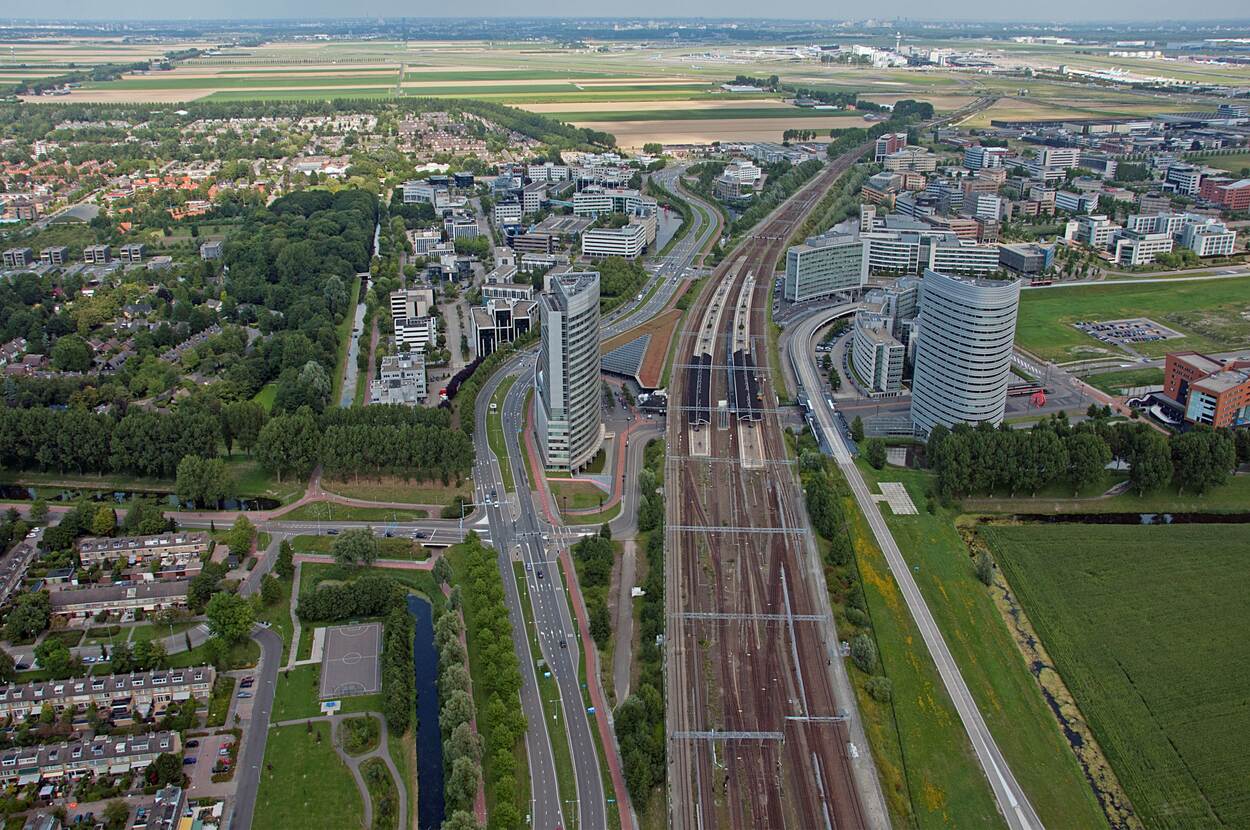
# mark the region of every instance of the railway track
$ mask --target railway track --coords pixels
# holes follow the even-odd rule
[[[792,235],[833,182],[863,155],[863,146],[835,160],[788,201],[779,207],[714,275],[715,285],[689,316],[694,325],[679,335],[678,358],[689,361],[673,386],[677,400],[670,401],[668,491],[668,668],[670,825],[678,828],[860,828],[878,825],[866,815],[852,761],[845,713],[855,702],[837,699],[830,669],[833,629],[826,610],[823,579],[814,581],[801,494],[792,469],[776,460],[788,458],[771,381],[761,369],[774,265]]]

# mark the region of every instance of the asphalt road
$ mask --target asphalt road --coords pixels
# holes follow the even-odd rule
[[[263,762],[278,669],[281,662],[282,648],[281,638],[269,629],[258,627],[253,629],[252,637],[261,645],[261,662],[256,673],[251,720],[243,724],[245,739],[239,760],[236,775],[237,785],[231,830],[250,830],[258,791],[260,766]]]
[[[988,780],[1006,822],[1014,830],[1032,830],[1043,825],[998,748],[914,579],[911,571],[854,461],[846,440],[835,422],[833,409],[825,399],[812,353],[811,339],[817,329],[830,316],[827,311],[800,323],[789,342],[789,357],[805,389],[810,390],[813,417],[819,426],[822,436],[851,487],[861,511],[865,516],[886,559],[947,691],[964,726],[978,760]]]

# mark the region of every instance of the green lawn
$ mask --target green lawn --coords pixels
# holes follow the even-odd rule
[[[570,514],[563,517],[566,525],[596,525],[611,521],[619,516],[621,509],[621,504],[618,500],[616,504],[600,512],[585,514]]]
[[[1155,492],[1140,496],[1128,493],[1106,498],[1096,497],[1124,477],[1107,474],[1102,481],[1082,492],[1079,498],[1072,498],[1072,492],[1051,487],[1032,499],[1020,498],[964,499],[963,506],[966,512],[977,513],[1097,513],[1118,512],[1139,513],[1214,512],[1220,513],[1245,512],[1250,505],[1250,475],[1235,475],[1224,485],[1215,487],[1200,495],[1192,492],[1181,492],[1172,483]]]
[[[488,412],[487,419],[488,441],[490,448],[497,458],[505,491],[511,491],[515,489],[511,466],[508,459],[505,440],[502,425],[502,411],[504,401],[509,390],[516,381],[517,376],[508,376],[503,379],[491,399],[491,403],[496,407],[496,411]]]
[[[277,388],[276,381],[265,384],[257,393],[253,399],[262,405],[268,413],[272,410],[276,398]]]
[[[144,623],[134,627],[131,637],[132,643],[163,638],[180,634],[198,625],[199,621],[185,620],[168,625],[164,625],[152,622]]]
[[[269,622],[271,630],[279,635],[283,643],[282,659],[284,664],[290,649],[293,635],[293,625],[289,612],[291,597],[291,579],[278,579],[281,590],[281,598],[272,605],[263,607],[257,615],[257,621]]]
[[[1246,299],[1250,294],[1250,278],[1185,282],[1166,281],[1155,284],[1118,284],[1022,291],[1016,337],[1018,345],[1045,359],[1059,362],[1125,354],[1119,347],[1103,343],[1075,328],[1072,324],[1079,321],[1101,321],[1146,316],[1185,335],[1181,338],[1133,345],[1141,353],[1155,356],[1188,349],[1218,352],[1245,345],[1250,339],[1250,320],[1245,317]]]
[[[209,703],[206,725],[210,727],[219,727],[225,725],[229,710],[230,703],[233,697],[236,682],[235,678],[229,675],[222,674],[217,676]]]
[[[596,486],[588,482],[556,479],[548,479],[548,485],[551,490],[555,506],[562,511],[569,510],[580,510],[598,508],[604,502],[608,500],[609,495]]]
[[[881,510],[951,651],[1000,748],[1046,827],[1107,827],[1107,823],[1099,805],[1025,661],[1007,629],[989,591],[975,578],[971,558],[956,528],[957,511],[940,509],[933,515],[923,509],[929,474],[891,468],[879,474],[865,464],[860,465],[871,488],[877,480],[902,482],[921,511],[917,516],[895,516],[887,509]],[[887,583],[891,594],[897,590],[885,569],[874,576],[864,575],[864,583],[872,588]],[[928,664],[931,658],[922,651],[914,656]]]
[[[1213,156],[1196,160],[1197,163],[1238,174],[1244,169],[1250,166],[1250,152],[1244,152]]]
[[[982,529],[1016,594],[1147,828],[1250,827],[1250,758],[1245,751],[1250,729],[1250,642],[1245,635],[1246,596],[1250,593],[1250,533],[1245,525],[1107,526],[1034,526],[988,526]]]
[[[324,489],[337,495],[361,500],[411,504],[426,504],[447,505],[458,495],[470,499],[471,495],[468,484],[444,486],[436,482],[408,482],[390,478],[379,480],[341,481],[323,480]]]
[[[1150,367],[1107,372],[1081,378],[1099,390],[1112,394],[1120,394],[1121,388],[1132,388],[1142,386],[1162,386],[1164,378],[1164,372],[1162,368],[1151,368]]]
[[[298,553],[314,553],[331,554],[335,537],[322,535],[297,535],[291,541],[293,548]]]
[[[312,717],[320,715],[319,685],[320,681],[320,664],[308,664],[280,670],[278,675],[271,717],[271,722],[278,723],[284,721]]]
[[[327,501],[307,503],[283,515],[281,519],[292,521],[371,521],[381,523],[396,521],[403,522],[427,518],[429,513],[424,510],[349,506]]]
[[[272,498],[284,504],[294,501],[303,494],[305,482],[295,477],[288,477],[280,482],[273,476],[262,468],[255,458],[242,453],[234,453],[226,458],[227,469],[234,478],[240,495],[244,497],[261,497]]]
[[[255,819],[256,827],[279,827],[288,825],[292,816],[299,816],[300,827],[333,830],[360,826],[363,816],[363,803],[351,774],[335,753],[328,723],[311,724],[311,731],[303,725],[274,728],[269,732],[265,755],[265,767],[261,769]]]

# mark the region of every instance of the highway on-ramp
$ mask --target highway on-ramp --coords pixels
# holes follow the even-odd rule
[[[844,435],[835,422],[834,410],[826,397],[812,351],[812,340],[817,330],[838,314],[837,310],[826,310],[797,324],[788,345],[790,361],[810,402],[810,414],[819,428],[821,443],[829,448],[846,479],[886,559],[947,691],[958,713],[1008,826],[1015,830],[1039,830],[1043,825],[998,747],[913,577],[909,567],[854,461]],[[850,313],[854,307],[847,305],[841,313]]]

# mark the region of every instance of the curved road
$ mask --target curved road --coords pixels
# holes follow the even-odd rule
[[[789,359],[811,401],[811,414],[819,426],[822,442],[830,448],[879,544],[929,652],[937,667],[940,678],[958,713],[1008,826],[1014,830],[1032,830],[1044,827],[998,747],[913,577],[912,573],[853,459],[845,438],[835,423],[834,412],[825,397],[812,349],[812,338],[818,329],[840,314],[849,314],[856,306],[849,305],[815,314],[798,324],[788,343]]]

